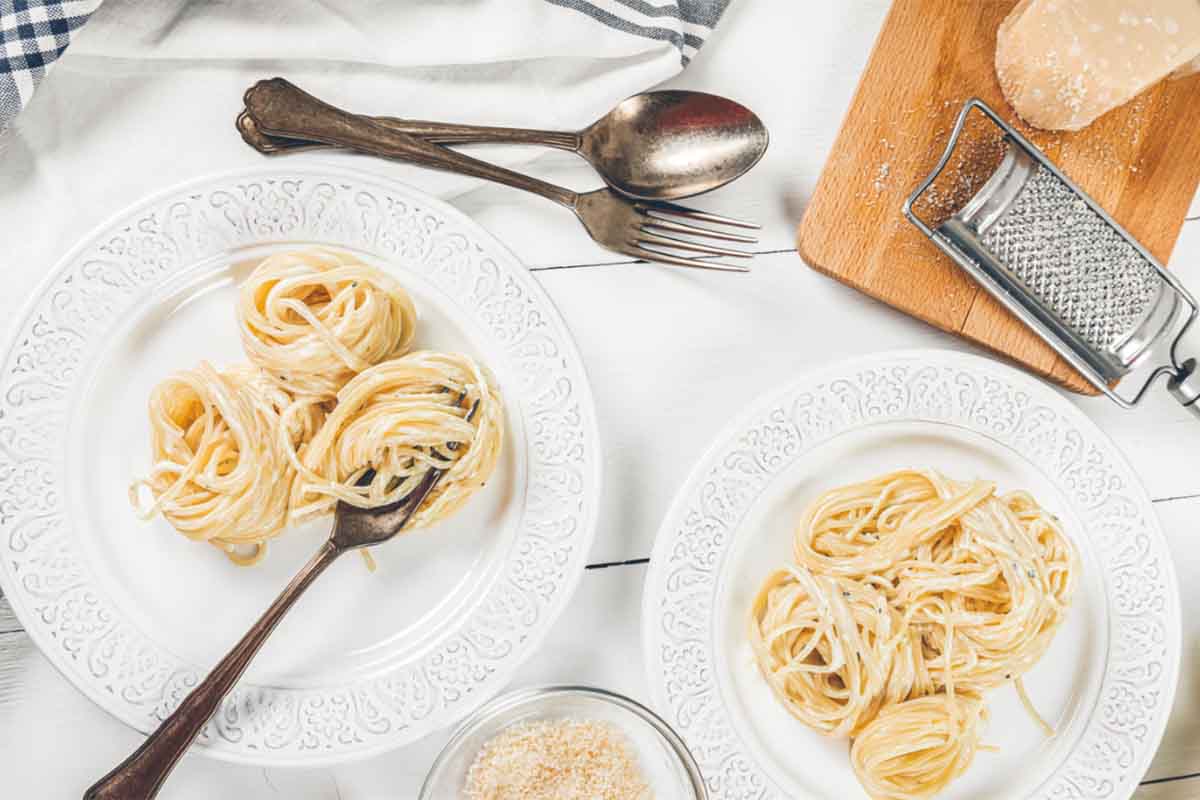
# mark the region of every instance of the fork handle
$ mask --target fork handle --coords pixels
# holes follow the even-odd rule
[[[371,154],[440,169],[472,177],[480,178],[537,194],[572,209],[579,195],[574,192],[448,149],[378,123],[370,118],[348,112],[319,100],[283,78],[277,77],[259,82],[247,90],[244,99],[247,112],[262,132],[271,135],[314,140]]]
[[[575,133],[483,126],[477,126],[406,119],[388,116],[370,116],[371,120],[387,128],[441,145],[496,144],[500,143],[538,145],[574,152],[578,152],[582,145],[581,134]],[[273,138],[259,132],[244,110],[237,119],[237,126],[247,143],[264,153],[273,153],[327,147],[324,143],[301,139]]]
[[[579,133],[487,126],[480,126],[420,120],[411,120],[387,116],[376,116],[369,118],[384,126],[437,144],[450,145],[477,144],[511,144],[540,145],[575,152],[581,147],[581,137]]]
[[[247,633],[209,674],[131,755],[86,791],[82,800],[151,800],[158,792],[178,761],[200,732],[271,633],[303,592],[344,551],[328,540]]]

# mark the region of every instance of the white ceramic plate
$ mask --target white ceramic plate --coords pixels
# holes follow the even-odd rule
[[[413,296],[421,317],[415,346],[469,352],[491,368],[500,383],[507,409],[506,454],[493,481],[454,519],[376,548],[379,571],[370,575],[359,558],[344,558],[317,582],[286,619],[204,732],[199,747],[213,756],[267,765],[312,765],[368,756],[412,741],[463,718],[494,694],[538,644],[576,586],[593,536],[599,489],[599,445],[591,396],[578,353],[551,301],[504,247],[459,212],[414,190],[359,173],[329,169],[288,168],[248,171],[193,183],[142,203],[98,229],[54,269],[7,343],[0,380],[0,581],[23,625],[51,661],[95,702],[140,731],[151,731],[258,616],[327,535],[328,520],[286,533],[257,568],[237,568],[215,549],[186,540],[163,521],[138,522],[125,497],[129,478],[149,465],[146,402],[151,386],[171,372],[207,359],[219,365],[243,360],[234,318],[235,286],[264,254],[317,243],[346,249],[395,274]]]
[[[1128,798],[1150,762],[1167,721],[1177,679],[1181,635],[1178,596],[1172,564],[1153,509],[1138,480],[1110,440],[1065,398],[1028,376],[983,358],[939,351],[908,351],[882,354],[817,371],[758,403],[724,432],[686,481],[659,531],[646,581],[642,628],[649,675],[658,708],[678,730],[699,762],[715,800],[840,800],[864,796],[849,765],[848,742],[824,738],[786,714],[758,673],[744,635],[746,612],[762,578],[790,557],[792,527],[805,504],[823,490],[901,467],[933,467],[955,477],[993,479],[1004,489],[1025,488],[1061,518],[1082,556],[1082,581],[1070,614],[1047,654],[1025,679],[1034,704],[1058,732],[1052,739],[1042,736],[1009,686],[986,695],[992,715],[984,740],[1000,751],[979,753],[971,769],[941,796],[945,798]]]

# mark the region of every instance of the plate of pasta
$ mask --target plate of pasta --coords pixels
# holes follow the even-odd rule
[[[851,361],[814,372],[755,404],[719,437],[688,478],[661,526],[647,574],[643,611],[644,650],[654,699],[696,756],[715,800],[988,798],[1131,797],[1161,738],[1174,694],[1180,651],[1179,599],[1169,554],[1149,499],[1115,446],[1076,408],[1046,385],[990,360],[944,351],[901,351]]]
[[[537,282],[500,244],[459,212],[410,188],[345,169],[300,167],[243,171],[175,188],[119,214],[88,237],[53,270],[19,321],[0,372],[0,580],[16,614],[49,660],[94,701],[139,731],[153,730],[262,611],[326,536],[337,503],[371,507],[400,501],[435,468],[443,476],[402,535],[332,568],[281,627],[207,726],[196,746],[216,758],[267,765],[316,765],[372,756],[456,723],[492,696],[536,647],[581,577],[595,527],[600,458],[590,388],[567,328]]]

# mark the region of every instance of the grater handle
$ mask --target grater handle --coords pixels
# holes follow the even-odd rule
[[[1181,404],[1195,415],[1200,418],[1200,374],[1197,370],[1197,360],[1190,357],[1177,368],[1177,372],[1170,377],[1167,384],[1169,391]]]

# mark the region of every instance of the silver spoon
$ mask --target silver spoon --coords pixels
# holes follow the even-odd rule
[[[586,129],[575,133],[452,124],[385,117],[371,118],[382,126],[439,144],[509,143],[542,145],[575,152],[589,162],[609,186],[621,193],[637,199],[667,200],[687,197],[715,189],[741,176],[759,161],[768,147],[769,135],[761,120],[752,111],[727,98],[695,91],[668,90],[632,95]],[[246,141],[261,152],[271,153],[326,146],[319,142],[270,136],[258,130],[245,112],[238,119],[238,127]]]

